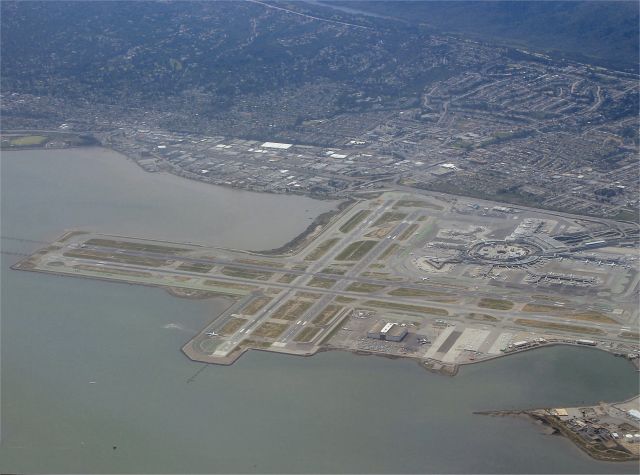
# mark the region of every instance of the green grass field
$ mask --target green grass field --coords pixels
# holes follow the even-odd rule
[[[370,293],[374,292],[379,291],[386,287],[382,285],[367,283],[355,282],[351,284],[346,288],[347,291],[363,293]]]
[[[320,332],[321,328],[316,327],[306,326],[294,339],[294,341],[304,343],[309,342]]]
[[[225,337],[234,333],[249,321],[246,319],[231,317],[218,332]]]
[[[13,138],[10,138],[10,146],[17,147],[35,146],[43,144],[47,139],[47,137],[39,135],[28,135],[26,136],[17,137]]]
[[[148,252],[167,254],[175,254],[188,251],[189,249],[175,247],[155,244],[137,242],[116,240],[100,238],[93,238],[86,241],[84,244],[91,246],[95,246],[125,250]]]
[[[399,237],[398,239],[402,241],[405,240],[413,235],[417,230],[419,226],[418,224],[412,224],[406,229],[402,233]]]
[[[184,262],[178,266],[177,269],[190,272],[207,273],[213,269],[214,265],[212,264],[208,264],[196,262]]]
[[[640,340],[640,333],[636,332],[622,331],[619,336],[622,338],[629,339],[636,341],[638,341],[639,338]]]
[[[151,277],[151,273],[139,271],[122,269],[118,269],[101,267],[89,265],[74,265],[73,268],[75,269],[106,274],[113,275],[125,276],[134,277]]]
[[[282,334],[286,329],[289,326],[286,324],[271,322],[267,321],[260,326],[254,331],[253,330],[252,336],[262,337],[269,338],[276,338]]]
[[[594,334],[592,335],[603,334],[602,330],[595,328],[564,324],[525,319],[516,319],[514,323],[518,324],[538,328],[563,331],[575,333]]]
[[[329,289],[330,288],[335,284],[335,280],[322,278],[318,277],[314,277],[309,281],[308,286],[312,287]]]
[[[346,222],[338,229],[342,232],[346,233],[352,230],[368,216],[372,212],[369,210],[361,210],[356,213]]]
[[[129,264],[150,267],[158,267],[166,265],[168,261],[162,259],[158,259],[147,257],[142,257],[133,255],[117,254],[110,254],[84,249],[74,249],[63,254],[64,256],[69,257],[88,259],[94,260]]]
[[[337,305],[333,304],[329,304],[314,318],[313,323],[320,326],[323,326],[329,323],[344,307]]]
[[[451,294],[435,291],[430,291],[418,289],[400,287],[390,291],[389,294],[390,295],[402,297],[447,297],[451,296]]]
[[[268,304],[272,299],[269,297],[258,297],[242,308],[241,313],[248,315],[254,315]]]
[[[498,321],[499,319],[491,315],[478,313],[470,313],[465,317],[472,320],[494,322]]]
[[[385,212],[374,224],[374,226],[378,226],[396,221],[400,221],[406,217],[407,213],[395,212],[389,211],[391,212]]]
[[[249,285],[223,281],[211,280],[207,279],[209,280],[205,280],[204,285],[230,289],[239,290],[250,292],[256,289],[256,287]]]
[[[305,258],[306,261],[314,261],[320,258],[340,240],[339,238],[331,238],[321,243],[312,250]]]
[[[508,310],[512,309],[514,305],[512,301],[503,300],[488,298],[482,298],[478,304],[478,307],[485,308],[500,310]]]
[[[352,298],[348,297],[341,296],[337,296],[335,299],[335,301],[339,303],[343,303],[347,304],[355,302],[357,299]]]
[[[565,318],[602,323],[618,323],[616,320],[600,312],[594,311],[582,311],[566,306],[559,306],[544,304],[528,303],[523,307],[523,311],[540,313],[552,316],[557,316]]]
[[[387,258],[389,256],[397,251],[400,247],[398,244],[395,243],[390,246],[379,256],[377,260],[383,260]]]
[[[448,316],[449,314],[447,310],[439,308],[428,307],[415,305],[403,304],[382,301],[374,300],[368,300],[363,303],[368,306],[406,312],[428,314],[442,316]]]
[[[335,260],[359,260],[365,255],[376,245],[377,241],[367,240],[359,241],[352,243],[337,256]]]
[[[419,200],[405,199],[397,202],[394,208],[400,207],[421,208],[429,208],[438,210],[442,210],[443,208],[442,206],[434,204],[425,201]]]
[[[263,280],[267,280],[274,274],[269,272],[256,271],[238,268],[232,267],[224,267],[221,271],[221,273],[228,276],[242,278],[246,279]]]
[[[331,266],[326,268],[325,268],[320,272],[327,274],[339,275],[343,275],[345,274],[347,270],[346,269],[338,268]]]
[[[267,341],[263,341],[251,339],[246,339],[241,341],[237,347],[233,350],[240,350],[254,348],[259,349],[263,349],[271,347],[271,342]]]
[[[300,317],[312,306],[313,302],[304,301],[294,298],[289,300],[279,307],[272,316],[272,318],[286,320],[295,320]]]

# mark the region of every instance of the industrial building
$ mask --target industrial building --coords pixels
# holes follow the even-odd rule
[[[576,342],[577,344],[589,346],[596,346],[597,344],[598,343],[592,340],[580,339],[579,338]]]
[[[405,337],[408,332],[406,327],[395,323],[381,322],[376,323],[367,333],[367,337],[374,339],[399,342]]]
[[[630,409],[632,410],[627,411],[628,415],[637,421],[640,421],[640,411],[639,411],[635,409]]]
[[[291,144],[284,143],[270,142],[266,142],[261,145],[262,148],[280,149],[283,150],[289,149],[293,145]]]

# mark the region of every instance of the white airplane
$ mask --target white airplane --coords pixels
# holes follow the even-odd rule
[[[219,336],[219,334],[212,330],[213,331],[208,331],[206,334],[206,335],[211,337],[215,336]]]

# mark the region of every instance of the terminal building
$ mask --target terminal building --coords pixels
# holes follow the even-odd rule
[[[399,342],[405,337],[408,332],[406,327],[394,323],[378,322],[367,332],[367,337],[369,338],[388,341],[394,341]]]

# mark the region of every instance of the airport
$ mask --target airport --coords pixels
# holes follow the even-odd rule
[[[460,364],[468,364],[552,344],[590,345],[638,362],[638,314],[635,297],[640,279],[637,250],[638,228],[635,224],[485,203],[444,195],[390,191],[364,195],[342,205],[331,217],[317,222],[284,249],[261,252],[215,248],[203,244],[166,242],[74,230],[14,265],[15,269],[164,287],[175,296],[188,298],[229,297],[229,307],[183,346],[184,355],[195,361],[229,365],[249,349],[308,356],[326,348],[413,359],[430,370],[454,375]]]

